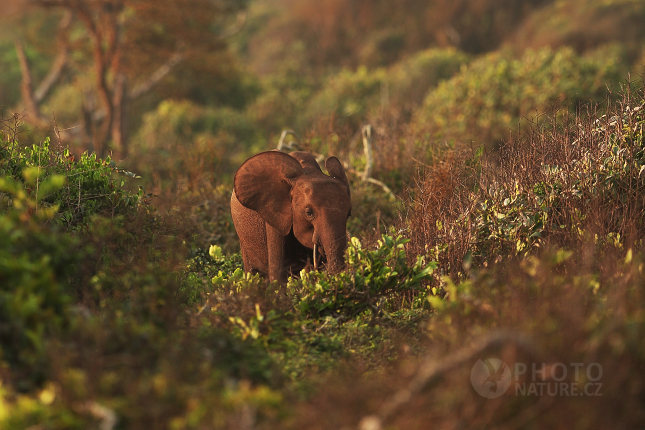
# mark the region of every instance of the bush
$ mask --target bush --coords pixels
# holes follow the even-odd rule
[[[414,55],[387,69],[381,68],[369,70],[364,66],[358,67],[355,72],[344,69],[328,78],[323,89],[315,94],[309,102],[306,115],[310,123],[319,118],[330,117],[340,120],[336,126],[350,125],[352,129],[358,129],[361,123],[371,116],[375,116],[385,110],[396,108],[407,113],[419,103],[431,88],[436,87],[440,82],[453,76],[468,59],[467,55],[454,49],[431,49]]]
[[[242,162],[253,145],[262,142],[252,121],[242,113],[233,109],[224,107],[218,108],[204,107],[188,101],[176,101],[168,100],[159,104],[156,110],[144,115],[142,124],[132,143],[133,157],[131,164],[133,170],[137,170],[148,177],[173,178],[198,174],[204,170],[213,170],[217,165],[221,173],[232,174],[237,161]]]
[[[263,90],[256,100],[247,108],[247,112],[266,133],[276,134],[285,129],[293,129],[300,130],[308,124],[303,116],[308,102],[320,87],[320,83],[303,72],[295,62],[280,63],[281,68],[262,79]]]
[[[49,369],[47,352],[49,339],[64,335],[72,328],[75,317],[71,310],[78,293],[77,288],[87,267],[91,267],[93,250],[80,245],[85,242],[77,235],[68,234],[64,230],[79,232],[91,230],[92,221],[98,214],[114,216],[136,212],[142,193],[134,194],[124,190],[125,181],[112,178],[113,171],[118,170],[109,160],[97,160],[95,155],[83,154],[77,162],[68,150],[56,151],[47,140],[40,145],[21,147],[15,142],[6,142],[0,149],[0,309],[0,358],[9,364],[17,388],[24,390],[42,383]]]
[[[135,194],[125,188],[126,182],[124,177],[137,178],[135,174],[118,168],[108,156],[105,160],[97,158],[96,154],[83,153],[77,162],[68,149],[53,148],[48,137],[42,144],[23,148],[15,141],[9,142],[0,147],[0,177],[8,178],[7,184],[15,182],[14,192],[24,187],[24,191],[33,198],[33,202],[54,209],[55,215],[50,220],[69,229],[75,229],[85,224],[93,215],[100,214],[112,217],[134,211],[143,201],[144,193],[141,189]],[[112,177],[115,172],[122,174],[120,178]],[[49,183],[50,187],[43,187],[42,183]]]
[[[52,174],[63,164],[43,146],[36,148],[5,147],[12,158],[2,158],[4,172],[14,175],[19,166],[30,165],[33,152],[49,157],[40,169],[36,166],[27,167],[18,178],[3,176],[0,180],[0,361],[4,385],[0,386],[0,428],[17,428],[43,424],[49,428],[85,428],[98,422],[104,426],[114,416],[127,428],[147,428],[153,422],[182,427],[219,423],[223,416],[235,426],[248,403],[255,404],[258,416],[274,417],[280,413],[282,397],[270,387],[280,387],[280,373],[262,345],[253,339],[244,340],[235,332],[193,318],[192,306],[205,295],[203,286],[180,271],[184,265],[183,250],[171,217],[162,218],[148,210],[131,210],[112,218],[95,214],[110,204],[113,194],[95,195],[94,215],[89,214],[66,232],[55,219],[60,216],[56,209],[65,205],[66,176]],[[109,164],[101,160],[89,164],[95,169],[87,169],[85,157],[78,163],[69,157],[62,172],[78,172],[81,198],[86,195],[85,185],[107,187],[112,183]],[[117,183],[113,188],[128,195]]]
[[[348,125],[353,129],[357,129],[370,111],[381,106],[380,94],[382,86],[385,85],[386,77],[385,70],[381,69],[370,71],[364,66],[360,66],[355,72],[345,69],[330,77],[322,90],[314,95],[308,104],[306,115],[310,122],[322,117],[340,118],[342,122],[336,126]]]
[[[423,335],[418,324],[428,313],[426,297],[434,293],[426,286],[436,265],[419,257],[416,264],[408,266],[404,246],[407,241],[399,236],[383,235],[377,246],[364,249],[355,237],[347,253],[348,271],[334,275],[324,272],[302,272],[299,278],[291,278],[286,286],[266,282],[257,276],[244,273],[238,255],[223,256],[218,247],[211,248],[211,255],[200,257],[190,269],[195,276],[203,278],[212,274],[211,286],[197,283],[205,299],[193,319],[195,324],[223,327],[240,338],[261,343],[298,392],[307,391],[316,377],[337,372],[345,366],[362,366],[376,370],[384,363],[393,361],[400,353],[400,346],[407,343],[417,348]]]
[[[424,288],[424,284],[430,279],[433,272],[437,267],[436,262],[426,262],[423,256],[418,256],[414,265],[409,266],[404,247],[408,240],[399,236],[395,237],[383,235],[375,250],[363,250],[360,241],[353,237],[347,252],[347,270],[334,275],[324,272],[303,272],[299,280],[291,278],[288,288],[292,290],[300,312],[308,317],[319,318],[328,315],[350,319],[368,310],[376,317],[383,311],[392,311],[401,305],[401,300],[406,294],[417,293],[419,297],[425,298],[428,293]]]
[[[595,101],[600,102],[606,98],[606,86],[616,86],[626,72],[621,69],[620,52],[616,50],[605,51],[602,57],[593,55],[579,56],[571,48],[562,48],[555,51],[548,49],[526,51],[519,59],[507,52],[498,52],[487,55],[474,61],[458,75],[443,83],[426,97],[423,107],[415,116],[414,122],[419,129],[428,130],[435,139],[453,141],[463,145],[472,140],[477,146],[498,143],[519,126],[526,128],[526,120],[539,122],[539,115],[547,112],[558,103],[576,110],[581,102]]]
[[[453,48],[442,49],[434,48],[419,52],[405,59],[388,69],[387,74],[387,79],[390,102],[393,106],[400,107],[411,112],[415,108],[421,103],[431,89],[435,88],[443,81],[451,78],[471,61],[469,55]]]
[[[428,172],[417,188],[411,190],[407,210],[413,250],[418,253],[428,249],[434,249],[446,273],[457,276],[462,270],[462,258],[469,267],[473,257],[477,264],[489,264],[509,256],[524,255],[544,246],[551,245],[575,249],[583,243],[593,242],[602,250],[608,245],[622,247],[645,240],[643,218],[645,207],[643,174],[645,167],[643,132],[645,125],[643,90],[639,89],[632,93],[628,89],[621,104],[612,105],[607,114],[596,119],[592,114],[566,117],[562,121],[553,116],[549,124],[528,131],[501,147],[499,153],[490,158],[482,157],[482,148],[474,154],[462,153],[438,168]]]
[[[55,227],[48,228],[42,224],[55,217],[55,208],[38,207],[36,202],[21,185],[5,177],[0,177],[0,199],[11,199],[11,208],[0,206],[0,360],[7,362],[14,373],[17,388],[21,390],[31,388],[32,384],[42,384],[47,364],[46,347],[47,339],[69,329],[72,322],[70,307],[72,303],[71,291],[65,285],[68,277],[72,276],[82,255],[78,250],[78,240],[65,234]],[[53,176],[42,182],[40,190],[54,192],[61,187],[62,176]],[[27,186],[34,188],[37,176],[27,174],[25,180]]]
[[[515,259],[491,268],[481,268],[473,271],[470,278],[461,282],[447,282],[448,295],[445,300],[430,296],[436,311],[424,326],[429,338],[421,357],[402,360],[390,371],[353,377],[327,378],[324,386],[307,401],[299,404],[293,428],[308,427],[307,423],[316,422],[315,428],[342,428],[362,421],[377,424],[382,428],[425,429],[431,421],[434,425],[451,427],[466,422],[474,428],[501,427],[513,422],[523,427],[548,423],[547,427],[561,429],[592,426],[596,428],[639,427],[644,421],[640,399],[645,358],[642,337],[645,329],[642,254],[627,252],[609,255],[576,264],[574,254],[559,249],[522,259]],[[471,383],[471,372],[477,361],[496,357],[510,367],[512,374],[509,389],[495,400],[478,395]],[[591,386],[594,396],[582,395],[589,381],[586,371],[590,365],[602,371],[601,379]],[[515,363],[526,365],[526,374],[515,373]],[[492,405],[496,405],[484,416],[480,412]],[[575,372],[574,363],[581,363],[580,372]],[[565,394],[575,389],[580,395]],[[566,376],[562,377],[562,366],[566,367]],[[560,384],[564,384],[569,391],[563,392]],[[635,394],[625,398],[624,392]],[[538,411],[539,419],[532,412]]]

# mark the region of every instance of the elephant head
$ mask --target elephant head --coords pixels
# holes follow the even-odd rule
[[[316,261],[316,248],[320,250],[321,257],[330,273],[344,269],[344,255],[347,245],[346,223],[351,211],[351,202],[349,184],[343,166],[336,157],[329,157],[325,164],[329,176],[323,173],[315,159],[310,153],[296,152],[289,154],[270,150],[250,158],[238,169],[234,181],[234,194],[242,205],[254,212],[267,224],[275,229],[284,238],[283,265],[289,265],[289,262],[300,257],[293,255],[299,249],[307,248]],[[301,246],[289,245],[295,244],[294,237]],[[289,267],[293,272],[301,268]],[[236,222],[236,228],[241,235],[237,225],[241,222]]]

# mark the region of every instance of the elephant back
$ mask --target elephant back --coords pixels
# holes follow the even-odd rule
[[[303,169],[305,175],[310,175],[323,174],[323,173],[316,159],[311,153],[302,151],[296,151],[288,154],[299,162]]]

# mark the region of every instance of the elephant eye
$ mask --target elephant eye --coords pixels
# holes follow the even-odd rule
[[[306,208],[305,211],[305,213],[308,218],[312,218],[314,217],[314,213],[312,209],[310,208]]]

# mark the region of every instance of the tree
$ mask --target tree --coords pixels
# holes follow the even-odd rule
[[[99,155],[104,155],[109,143],[117,156],[126,156],[128,151],[126,122],[129,103],[150,91],[180,63],[187,59],[211,54],[225,49],[225,38],[243,27],[245,17],[244,2],[232,0],[165,0],[161,2],[154,0],[29,0],[23,11],[28,14],[39,8],[59,17],[60,21],[56,31],[58,53],[43,81],[35,88],[23,41],[16,37],[15,45],[22,72],[21,94],[29,122],[42,126],[50,123],[40,110],[40,105],[73,61],[74,69],[71,74],[93,74],[92,90],[83,94],[82,128],[75,128],[72,133],[83,135]]]

